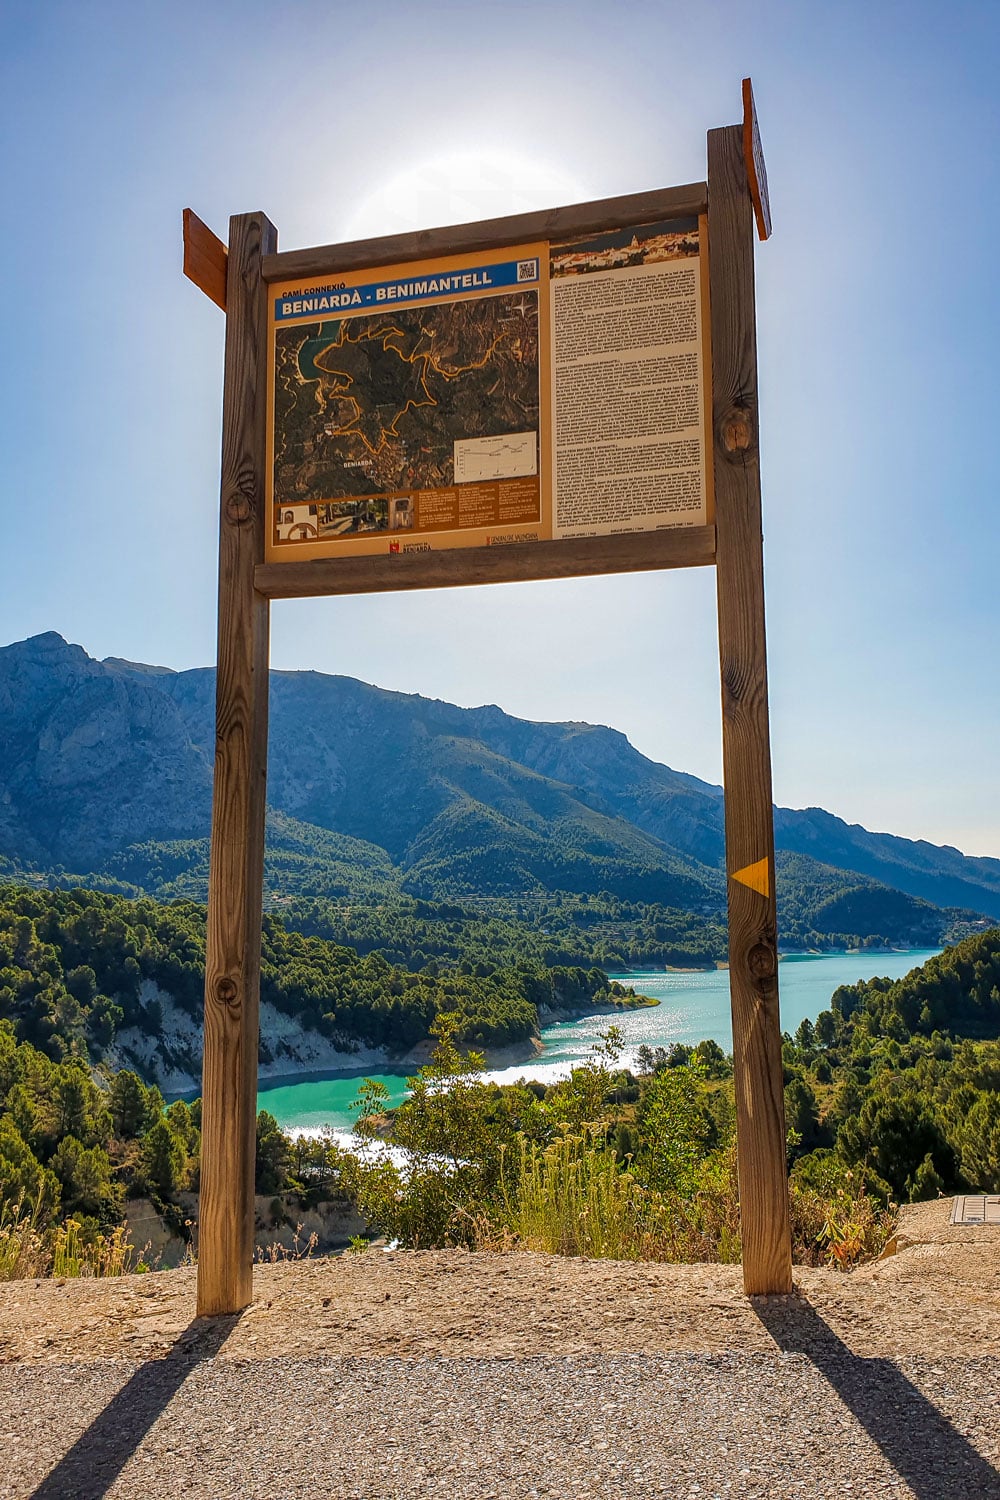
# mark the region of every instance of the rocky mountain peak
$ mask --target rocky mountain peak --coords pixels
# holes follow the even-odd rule
[[[720,789],[650,760],[615,729],[583,722],[548,723],[516,718],[492,703],[471,710],[417,695],[385,691],[348,677],[285,671],[272,674],[268,787],[269,806],[319,837],[346,836],[383,852],[417,889],[611,891],[624,897],[689,906],[722,901],[724,890],[723,804]],[[210,667],[178,672],[115,656],[99,663],[52,631],[0,649],[0,856],[86,874],[146,843],[203,838],[208,831],[214,742],[214,672]],[[822,810],[776,810],[777,848],[874,879],[926,901],[1000,914],[1000,862],[861,829]]]

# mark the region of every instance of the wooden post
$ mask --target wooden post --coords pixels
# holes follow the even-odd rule
[[[234,216],[230,222],[223,414],[215,764],[206,962],[202,1136],[198,1260],[198,1315],[237,1313],[252,1300],[252,1274],[260,958],[268,700],[269,601],[254,589],[254,568],[263,561],[265,516],[266,287],[261,275],[261,257],[276,250],[277,232],[263,214]]]
[[[711,318],[718,611],[721,672],[731,1001],[732,1007],[744,1284],[746,1293],[789,1293],[792,1285],[778,979],[773,820],[767,691],[754,294],[754,217],[739,125],[708,132],[709,193],[708,224]]]

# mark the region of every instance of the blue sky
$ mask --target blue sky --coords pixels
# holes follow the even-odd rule
[[[766,557],[775,795],[785,806],[821,805],[865,825],[1000,856],[1000,589],[1000,499],[995,471],[997,291],[1000,5],[761,3],[691,2],[379,3],[50,3],[4,8],[0,134],[8,212],[0,251],[6,288],[7,355],[0,369],[0,465],[5,538],[0,642],[54,628],[91,651],[185,667],[213,660],[223,316],[180,275],[180,210],[189,204],[224,237],[229,214],[263,208],[287,248],[697,180],[705,174],[705,130],[740,118],[740,77],[754,76],[776,227],[757,259]],[[716,781],[721,769],[713,570],[274,606],[273,664],[337,672],[466,704],[496,702],[517,715],[612,723],[648,755]]]

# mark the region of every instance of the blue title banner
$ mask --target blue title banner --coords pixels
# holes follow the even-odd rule
[[[377,308],[420,301],[430,298],[464,296],[510,287],[537,285],[539,278],[539,262],[537,257],[493,265],[420,275],[410,278],[348,287],[337,283],[282,295],[275,300],[275,318],[278,322],[345,312],[362,308]]]

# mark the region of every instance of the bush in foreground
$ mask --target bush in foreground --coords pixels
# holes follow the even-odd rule
[[[550,1089],[522,1084],[502,1088],[482,1082],[482,1058],[458,1051],[453,1017],[438,1021],[438,1044],[429,1064],[411,1081],[412,1095],[388,1118],[384,1113],[385,1093],[370,1080],[361,1091],[360,1155],[341,1154],[339,1168],[345,1189],[372,1224],[407,1248],[465,1245],[472,1249],[516,1249],[613,1259],[736,1262],[740,1257],[739,1210],[731,1087],[694,1060],[658,1068],[640,1079],[617,1067],[622,1037],[614,1026],[604,1033],[591,1060]],[[895,1210],[868,1194],[862,1176],[834,1158],[823,1171],[793,1173],[790,1189],[794,1255],[797,1262],[848,1267],[881,1252],[895,1224]],[[386,1134],[403,1153],[387,1149]]]

